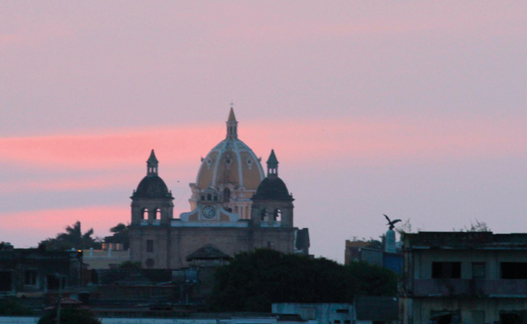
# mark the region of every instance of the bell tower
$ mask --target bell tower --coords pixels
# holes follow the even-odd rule
[[[253,201],[251,215],[253,226],[258,227],[280,227],[293,228],[293,198],[282,179],[278,178],[278,164],[279,164],[273,149],[267,161],[267,176],[260,184],[255,195],[250,199]]]
[[[153,149],[147,162],[147,174],[141,181],[131,197],[132,201],[132,214],[131,225],[154,225],[169,224],[173,216],[173,198],[164,181],[158,175],[158,162]]]

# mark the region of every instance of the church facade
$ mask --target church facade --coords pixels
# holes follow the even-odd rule
[[[286,253],[308,254],[309,242],[308,230],[294,227],[293,198],[278,175],[278,161],[273,150],[267,162],[267,176],[265,176],[261,163],[252,150],[238,138],[238,124],[232,107],[227,122],[227,131],[226,138],[213,148],[202,160],[195,183],[191,183],[190,211],[183,213],[177,218],[173,217],[173,197],[167,186],[158,173],[158,161],[153,150],[147,162],[147,173],[131,196],[130,255],[132,261],[140,261],[144,268],[168,268],[175,269],[188,266],[194,256],[199,255],[206,259],[208,252],[211,259],[216,255],[232,257],[237,253],[258,248],[270,248]]]

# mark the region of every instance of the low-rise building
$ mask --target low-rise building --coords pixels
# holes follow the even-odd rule
[[[89,249],[83,250],[83,262],[87,265],[89,269],[116,269],[123,263],[130,260],[129,250],[115,249],[108,247],[103,246],[103,250],[99,250]]]
[[[297,316],[304,321],[312,321],[321,324],[377,324],[398,323],[398,301],[396,297],[378,296],[355,296],[353,304],[347,303],[272,303],[272,311],[274,315],[293,315]]]
[[[403,239],[404,263],[404,276],[400,301],[400,307],[403,323],[487,323],[498,322],[502,324],[513,323],[527,323],[527,234],[494,234],[490,232],[421,232],[414,234],[405,234]]]
[[[0,253],[0,294],[7,294],[41,292],[59,289],[59,283],[61,288],[69,288],[82,286],[82,252],[76,251],[46,251],[44,247],[25,249],[14,249],[11,245],[6,245]]]

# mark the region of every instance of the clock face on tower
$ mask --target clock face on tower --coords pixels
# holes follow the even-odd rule
[[[205,219],[211,219],[215,217],[216,213],[216,211],[214,207],[212,206],[204,206],[202,210],[202,214]]]

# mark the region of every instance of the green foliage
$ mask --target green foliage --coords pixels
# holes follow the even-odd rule
[[[396,275],[389,270],[361,263],[360,266],[347,267],[323,258],[311,259],[307,257],[293,254],[284,254],[270,249],[261,249],[249,253],[245,252],[237,255],[231,263],[218,269],[215,279],[215,285],[209,302],[214,311],[255,311],[270,312],[272,302],[322,303],[337,302],[352,302],[354,294],[376,295],[395,295],[396,291],[397,279]],[[388,288],[382,290],[382,284],[387,284]]]
[[[391,296],[395,296],[397,293],[397,274],[390,270],[381,266],[371,265],[365,262],[353,262],[346,267],[352,278],[354,292],[358,295],[370,295]]]
[[[140,261],[124,261],[119,265],[119,269],[142,269],[142,265]]]
[[[40,242],[39,245],[44,244],[47,250],[68,250],[73,248],[78,249],[100,248],[100,242],[97,242],[92,236],[94,232],[92,228],[83,234],[81,230],[81,224],[79,220],[72,226],[68,226],[65,228],[66,232],[64,233],[59,233],[56,238],[49,238],[45,240]]]
[[[60,324],[101,324],[101,321],[97,319],[93,313],[88,310],[84,310],[74,309],[68,308],[70,309],[62,309],[60,313]],[[57,311],[53,310],[45,314],[39,319],[38,324],[52,324],[56,323]]]
[[[14,300],[10,299],[6,299],[4,300],[0,300],[0,316],[16,316],[33,315],[33,314],[32,310],[21,305]]]
[[[107,243],[122,243],[125,250],[129,249],[129,225],[125,225],[124,223],[120,223],[114,227],[113,226],[110,230],[113,234],[114,235],[104,237],[104,241]]]

